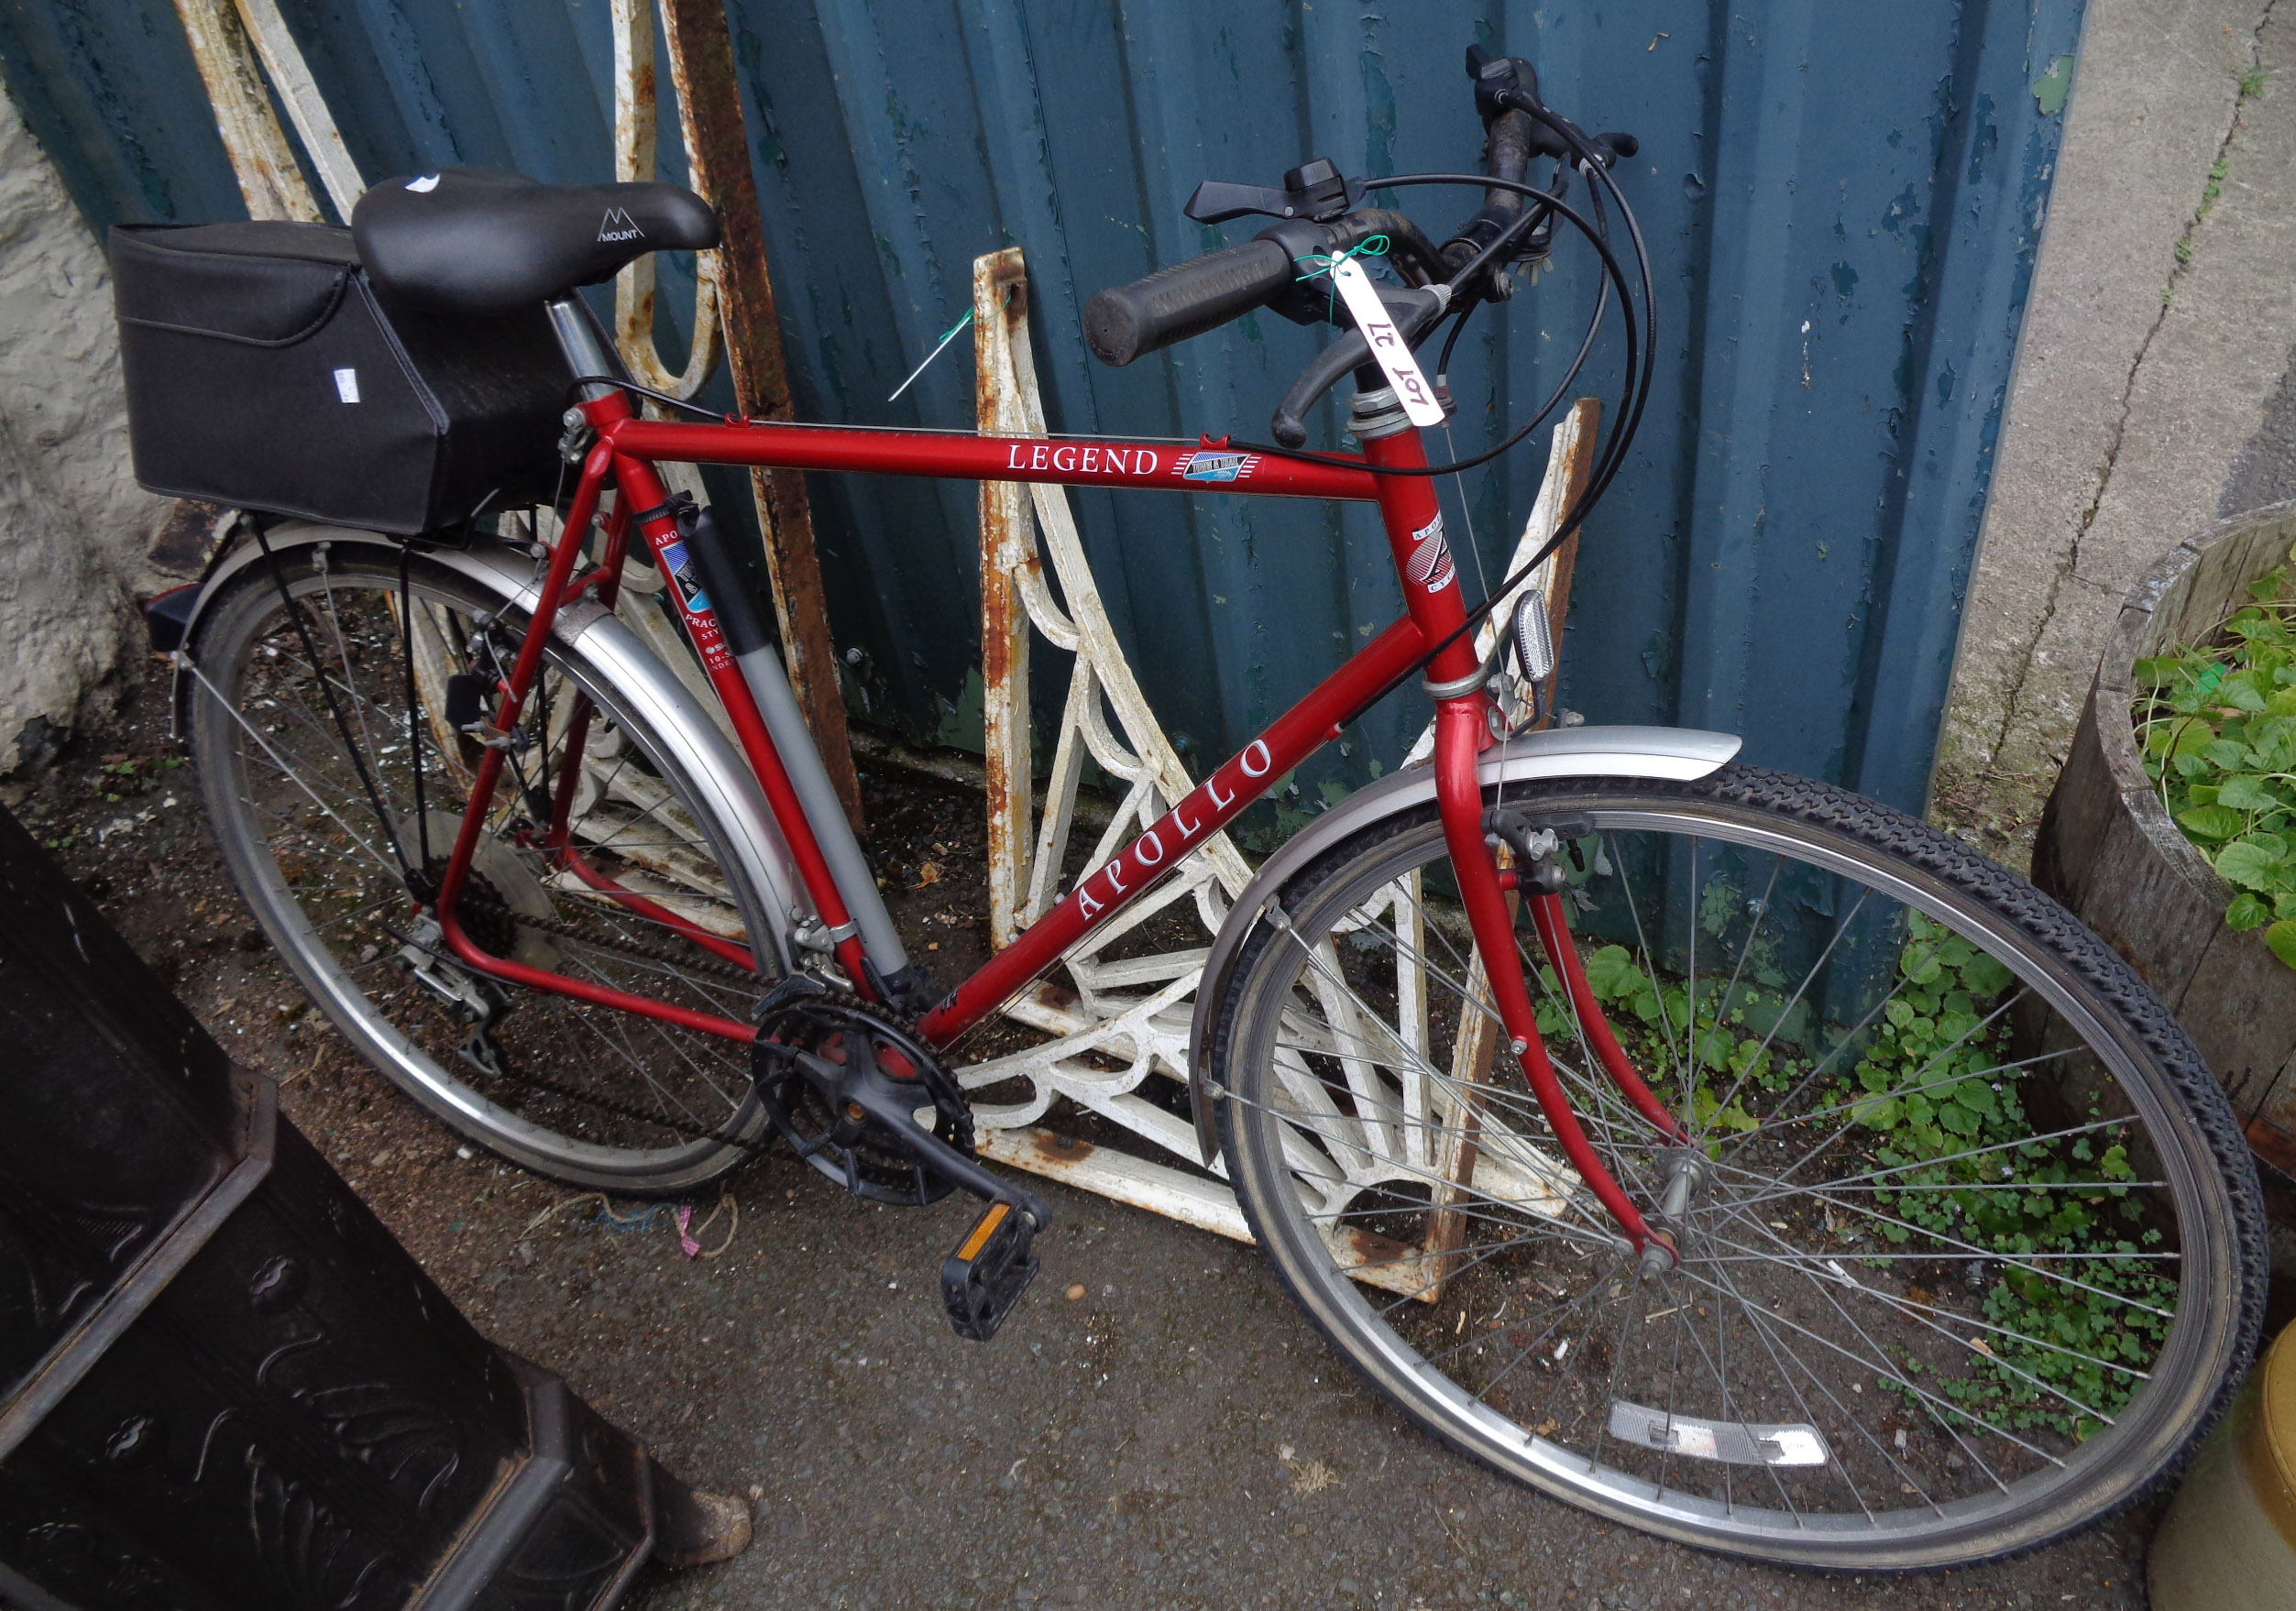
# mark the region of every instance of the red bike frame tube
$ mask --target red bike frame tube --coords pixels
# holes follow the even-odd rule
[[[679,1025],[698,1031],[738,1040],[753,1039],[753,1026],[495,957],[479,948],[461,927],[456,910],[504,762],[505,750],[490,746],[485,749],[439,893],[436,912],[445,942],[459,959],[478,971],[522,985]],[[549,628],[562,599],[612,460],[611,449],[601,442],[588,455],[560,542],[553,554],[528,630],[497,707],[494,727],[505,734],[514,729],[522,703],[538,677]]]
[[[994,481],[1028,482],[1366,501],[1378,498],[1377,477],[1360,470],[1231,449],[1225,438],[1184,444],[989,437],[965,433],[875,430],[762,422],[692,424],[623,418],[601,422],[591,404],[592,419],[619,453],[636,458]]]
[[[696,592],[687,575],[679,574],[672,552],[683,541],[672,515],[665,506],[668,495],[651,465],[616,454],[613,462],[619,497],[637,508],[640,531],[651,549],[706,672],[730,718],[737,739],[756,776],[820,920],[831,934],[851,930],[851,921],[811,827],[746,683],[718,627],[713,610],[691,607]],[[875,999],[859,937],[849,932],[836,945],[834,955],[862,998]]]
[[[1531,903],[1532,921],[1543,946],[1570,995],[1584,1036],[1614,1083],[1642,1115],[1674,1143],[1686,1145],[1688,1139],[1678,1120],[1652,1091],[1627,1058],[1593,992],[1568,928],[1559,894],[1535,897]]]
[[[1495,1008],[1508,1032],[1529,1084],[1570,1164],[1639,1252],[1652,1237],[1639,1212],[1599,1158],[1571,1108],[1539,1034],[1496,864],[1485,840],[1478,756],[1487,730],[1481,696],[1445,701],[1438,707],[1434,751],[1440,814],[1462,900],[1481,954]]]
[[[567,846],[559,850],[560,864],[582,882],[629,910],[714,953],[743,970],[757,971],[754,957],[748,948],[713,934],[644,896],[624,887],[590,866],[579,852]]]
[[[577,693],[567,723],[559,778],[553,794],[552,816],[542,842],[552,854],[563,858],[568,853],[572,804],[580,781],[580,760],[586,743],[593,708],[588,695]]]

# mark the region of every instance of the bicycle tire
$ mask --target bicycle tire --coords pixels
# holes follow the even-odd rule
[[[187,735],[210,826],[234,882],[300,983],[363,1057],[451,1129],[521,1167],[576,1187],[632,1197],[688,1197],[738,1167],[771,1134],[742,1045],[545,992],[482,983],[434,944],[416,960],[452,989],[493,990],[510,1007],[488,1042],[500,1068],[490,1073],[459,1054],[472,1016],[403,966],[425,937],[389,846],[419,859],[425,827],[434,871],[444,868],[478,748],[445,729],[437,674],[419,692],[427,784],[423,818],[414,817],[398,594],[402,556],[396,545],[338,541],[258,560],[225,584],[197,623]],[[465,924],[496,952],[742,1021],[769,983],[665,926],[572,885],[573,874],[519,841],[529,809],[517,779],[547,776],[576,694],[592,707],[577,842],[586,862],[611,861],[621,885],[642,888],[730,945],[764,929],[764,910],[718,824],[646,718],[579,649],[554,641],[546,650],[542,688],[521,717],[527,746],[507,768],[475,867]],[[490,676],[514,655],[526,617],[467,577],[416,556],[406,563],[425,656],[486,657]],[[327,704],[279,594],[284,579],[338,698]],[[395,825],[387,838],[377,824],[369,783]],[[362,751],[356,765],[343,727],[354,728]]]
[[[1242,947],[1217,1012],[1212,1056],[1225,1161],[1255,1236],[1308,1318],[1346,1358],[1423,1428],[1493,1467],[1584,1508],[1687,1544],[1779,1563],[1872,1573],[1961,1566],[2039,1546],[2137,1500],[2178,1467],[2225,1409],[2253,1353],[2265,1289],[2265,1235],[2254,1168],[2227,1101],[2187,1036],[2122,959],[2038,890],[1925,824],[1833,786],[1735,764],[1695,783],[1574,778],[1505,787],[1513,810],[1590,815],[1598,830],[1565,860],[1582,951],[1653,1088],[1690,1125],[1708,1174],[1587,1071],[1598,1059],[1549,976],[1536,981],[1556,1063],[1600,1152],[1647,1212],[1675,1168],[1693,1179],[1675,1229],[1683,1261],[1645,1286],[1594,1203],[1538,1145],[1543,1122],[1503,1055],[1479,1080],[1456,1060],[1485,1018],[1466,1005],[1445,1065],[1442,1014],[1409,1005],[1440,976],[1464,1003],[1476,975],[1444,934],[1442,834],[1432,805],[1404,808],[1352,834],[1290,880]],[[1428,1114],[1423,1167],[1408,1169],[1411,1112]],[[1787,954],[1817,959],[1787,993]]]

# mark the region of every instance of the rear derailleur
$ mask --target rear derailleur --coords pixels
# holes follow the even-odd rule
[[[459,1057],[484,1074],[498,1079],[509,1075],[490,1031],[511,1011],[511,998],[495,982],[463,967],[447,949],[439,923],[428,913],[416,919],[408,943],[401,947],[394,959],[402,970],[467,1025],[466,1036],[456,1050]]]
[[[774,1127],[802,1159],[845,1189],[871,1201],[922,1207],[960,1188],[986,1201],[986,1209],[940,1266],[940,1290],[950,1322],[959,1335],[983,1342],[993,1336],[1038,1272],[1032,1241],[1052,1220],[1046,1203],[988,1170],[974,1158],[972,1114],[961,1089],[938,1056],[904,1024],[801,975],[791,975],[762,1003],[752,1065],[760,1098]]]

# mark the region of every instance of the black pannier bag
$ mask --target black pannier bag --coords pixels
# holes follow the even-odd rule
[[[386,299],[362,272],[349,229],[316,224],[254,222],[188,226],[117,226],[109,244],[137,480],[153,492],[405,536],[440,531],[483,512],[550,499],[555,483],[557,434],[571,378],[542,306],[489,318],[438,316]]]

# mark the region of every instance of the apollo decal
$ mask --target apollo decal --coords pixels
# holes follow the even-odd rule
[[[1456,576],[1445,538],[1443,518],[1439,512],[1431,522],[1412,533],[1412,548],[1405,562],[1405,572],[1410,580],[1424,586],[1431,592],[1438,592],[1448,586]]]
[[[1108,863],[1079,882],[1076,897],[1080,915],[1091,920],[1143,888],[1165,867],[1181,860],[1208,831],[1215,830],[1238,806],[1243,795],[1242,780],[1263,781],[1273,772],[1273,755],[1264,740],[1256,740],[1229,763],[1218,770],[1161,821],[1148,828]],[[1106,893],[1096,897],[1095,884]],[[1204,811],[1207,800],[1215,815]]]
[[[703,589],[690,554],[674,525],[665,524],[660,537],[648,539],[660,564],[671,574],[688,631],[708,669],[714,672],[732,664],[731,656],[711,610],[710,601]]]
[[[1009,445],[1007,469],[1116,476],[1154,475],[1161,464],[1158,450],[1151,447],[1128,448],[1092,444],[1015,443]]]

